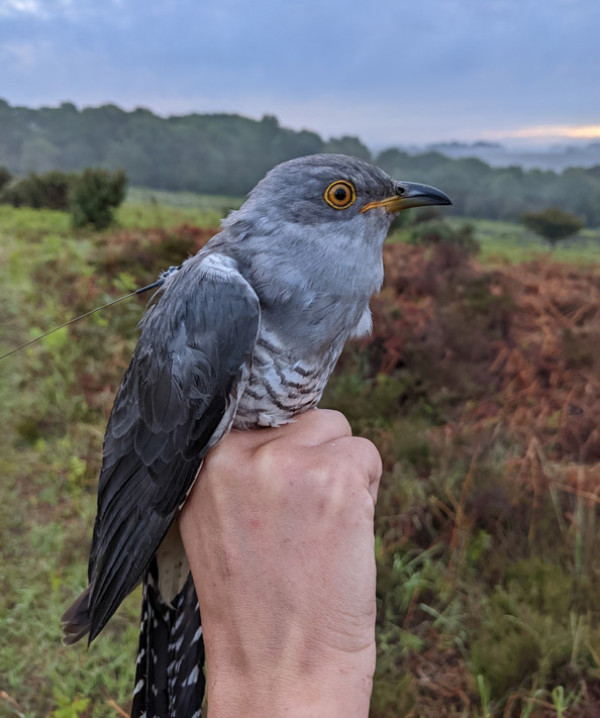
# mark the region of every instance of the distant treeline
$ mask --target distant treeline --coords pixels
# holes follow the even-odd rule
[[[63,103],[60,107],[35,109],[12,106],[0,99],[0,163],[17,175],[51,170],[78,171],[90,166],[126,170],[130,184],[157,189],[186,190],[211,194],[245,195],[273,165],[292,157],[321,152],[342,152],[373,161],[397,178],[425,182],[438,186],[452,196],[456,214],[497,219],[518,219],[523,213],[555,206],[578,215],[590,226],[600,226],[600,167],[568,169],[561,173],[537,170],[525,171],[518,167],[494,168],[477,159],[451,159],[437,152],[413,155],[392,148],[374,157],[357,137],[343,137],[326,141],[314,132],[282,128],[275,117],[268,115],[257,121],[237,115],[199,114],[162,118],[145,109],[127,112],[114,105],[78,110],[72,103]]]

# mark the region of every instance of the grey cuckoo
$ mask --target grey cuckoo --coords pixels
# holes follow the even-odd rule
[[[174,523],[200,469],[204,456],[229,430],[282,425],[298,413],[315,407],[347,339],[369,333],[371,326],[369,302],[383,280],[382,246],[395,213],[410,206],[452,204],[445,194],[429,186],[394,180],[377,167],[343,155],[315,155],[288,161],[274,168],[253,190],[241,208],[224,219],[221,230],[203,249],[168,276],[141,321],[141,336],[114,403],[105,436],[87,588],[63,616],[66,643],[75,642],[88,633],[90,642],[97,636],[127,594],[143,579],[143,606],[133,710],[133,717],[200,716],[204,685],[201,625],[196,595]]]

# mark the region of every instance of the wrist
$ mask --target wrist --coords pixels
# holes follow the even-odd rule
[[[260,665],[241,667],[222,662],[215,656],[208,656],[208,718],[367,718],[372,688],[372,680],[375,664],[375,645],[358,654],[330,656],[325,660],[311,660],[309,665],[295,665],[285,659],[270,665]]]

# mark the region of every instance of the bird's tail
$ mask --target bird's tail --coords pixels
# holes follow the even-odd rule
[[[167,604],[158,590],[158,569],[154,558],[144,581],[139,646],[131,718],[200,718],[205,687],[204,664],[204,647],[198,602],[192,578],[190,574],[180,592]]]

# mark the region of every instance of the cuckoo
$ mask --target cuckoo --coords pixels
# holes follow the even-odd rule
[[[142,618],[132,717],[200,716],[204,684],[201,619],[195,591],[175,522],[208,452],[229,430],[281,426],[298,414],[316,406],[347,339],[368,334],[371,328],[370,297],[380,289],[383,278],[382,246],[396,212],[409,207],[452,204],[444,193],[427,185],[395,180],[370,163],[342,155],[326,154],[293,159],[275,167],[254,187],[243,206],[223,220],[221,229],[201,251],[168,274],[141,321],[139,341],[114,402],[104,441],[97,510],[88,569],[89,585],[62,617],[66,643],[72,643],[87,635],[92,642],[126,596],[143,580]]]

